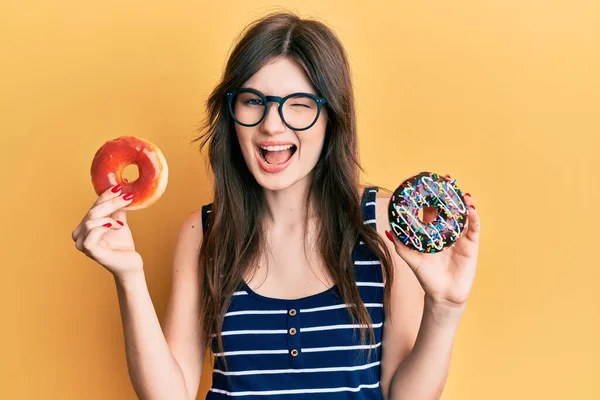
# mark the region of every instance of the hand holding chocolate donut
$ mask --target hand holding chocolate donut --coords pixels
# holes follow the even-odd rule
[[[397,253],[413,271],[424,290],[428,303],[436,308],[445,310],[442,314],[451,318],[463,312],[475,275],[479,247],[480,221],[470,195],[462,192],[450,177],[428,172],[423,172],[403,181],[390,198],[388,214],[391,231],[384,232],[393,244]],[[427,210],[427,218],[420,219],[419,214],[420,210]]]

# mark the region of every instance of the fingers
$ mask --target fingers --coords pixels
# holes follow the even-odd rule
[[[102,218],[106,218],[113,214],[117,211],[130,204],[132,199],[127,200],[122,196],[128,196],[126,194],[109,199],[91,208],[84,220],[93,220]],[[115,221],[119,221],[124,222],[119,219],[113,218]]]
[[[416,270],[417,266],[418,266],[421,255],[420,253],[416,251],[411,249],[405,245],[399,240],[397,238],[391,230],[386,230],[385,233],[389,240],[393,245],[397,255],[407,264],[408,264],[411,269]]]
[[[467,206],[468,207],[472,206],[474,203],[472,198],[470,194],[469,193],[465,193],[464,196],[464,201]]]
[[[463,197],[465,204],[468,209],[468,222],[467,231],[466,235],[468,239],[475,242],[479,240],[480,225],[480,221],[478,213],[475,209],[474,202],[471,195],[469,193],[465,193]],[[446,175],[445,178],[451,179],[450,175]]]
[[[99,243],[103,235],[113,227],[108,227],[104,225],[93,228],[82,242],[83,252],[87,255],[93,258],[98,257],[98,252],[102,250],[100,248]]]
[[[121,194],[120,184],[108,189],[100,195],[81,222],[72,232],[71,238],[76,241],[81,232],[83,223],[88,220],[107,217],[131,203],[132,199],[127,200],[123,199],[126,194]],[[118,217],[113,219],[118,220],[124,223],[126,222],[125,212],[117,214]]]
[[[474,208],[469,208],[468,219],[467,238],[474,242],[478,242],[480,233],[480,219],[477,212]]]
[[[91,220],[86,221],[85,226],[86,230],[89,232],[95,228],[100,226],[104,226],[108,228],[119,229],[124,225],[118,223],[118,221],[109,217],[102,217],[104,218],[99,218]]]
[[[113,198],[117,197],[122,194],[121,193],[122,186],[118,184],[117,184],[104,191],[101,195],[97,198],[92,207],[97,206],[97,205]]]
[[[480,219],[478,214],[474,206],[474,203],[471,195],[467,193],[464,197],[465,203],[468,207],[468,223],[466,236],[469,240],[474,242],[478,242],[479,238],[480,230]]]
[[[132,197],[127,200],[123,197],[128,194],[124,194],[122,195],[117,195],[103,202],[97,204],[91,208],[87,215],[89,219],[93,219],[105,217],[109,216],[118,210],[128,205],[132,202]]]
[[[118,221],[108,217],[98,218],[99,219],[88,220],[83,224],[78,236],[74,238],[76,248],[81,251],[85,250],[83,243],[89,236],[91,232],[100,227],[104,228],[103,233],[111,229],[121,229],[122,225]]]
[[[126,211],[122,209],[120,209],[111,214],[111,218],[120,221],[124,223],[128,222],[127,221]]]

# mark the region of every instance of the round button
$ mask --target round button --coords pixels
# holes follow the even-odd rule
[[[289,334],[292,335],[296,335],[297,331],[295,327],[294,329],[293,327],[289,329]]]
[[[291,355],[294,357],[296,357],[299,353],[297,349],[293,349],[292,351],[291,349]]]
[[[297,312],[296,311],[295,309],[290,309],[289,311],[289,315],[291,316],[295,316]]]

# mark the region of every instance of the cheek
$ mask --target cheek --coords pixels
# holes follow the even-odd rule
[[[324,142],[325,136],[324,128],[311,132],[310,138],[301,139],[300,144],[301,148],[303,151],[304,156],[313,159],[318,159],[323,149]]]
[[[242,127],[240,128],[236,127],[236,134],[238,142],[243,152],[247,152],[247,151],[251,150],[251,133],[249,130],[245,129]]]

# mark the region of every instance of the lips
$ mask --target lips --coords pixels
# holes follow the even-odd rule
[[[258,147],[259,154],[266,163],[270,165],[274,165],[283,164],[283,162],[275,162],[271,159],[283,158],[289,151],[289,157],[291,158],[297,149],[295,145],[291,144],[293,145],[284,146],[288,149],[274,150],[268,150],[261,147]],[[271,155],[270,156],[270,160],[267,159],[267,154]]]
[[[277,164],[270,164],[265,160],[263,152],[260,146],[256,146],[255,154],[256,154],[257,161],[262,170],[269,173],[277,173],[282,171],[289,166],[296,156],[297,150],[296,146],[294,144],[291,150],[292,153],[289,159],[283,163]]]

